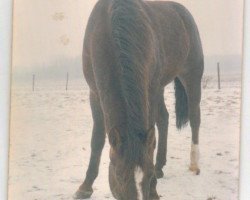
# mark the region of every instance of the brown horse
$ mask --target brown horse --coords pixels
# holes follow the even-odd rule
[[[166,164],[166,157],[168,126],[168,113],[164,101],[164,87],[171,82],[175,81],[176,111],[176,125],[180,130],[189,120],[192,131],[191,164],[189,169],[199,174],[198,159],[198,139],[200,120],[201,80],[203,72],[203,55],[199,32],[192,16],[182,5],[172,2],[150,2],[139,0],[99,0],[91,14],[86,31],[83,50],[83,67],[86,80],[90,88],[90,101],[94,123],[91,144],[91,156],[85,180],[76,193],[75,199],[89,198],[93,192],[92,185],[98,174],[98,170],[106,133],[109,139],[110,149],[109,181],[111,190],[114,197],[120,200],[146,200],[159,199],[156,189],[157,178],[163,177],[162,167]],[[159,137],[156,164],[153,163],[153,153],[156,145],[154,124],[158,127]]]

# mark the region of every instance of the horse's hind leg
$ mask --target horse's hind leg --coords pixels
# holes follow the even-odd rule
[[[183,82],[187,95],[188,99],[188,112],[190,123],[192,134],[192,142],[191,147],[190,160],[191,160],[189,169],[194,172],[198,175],[200,173],[199,164],[199,137],[200,117],[200,110],[201,90],[201,76],[197,76],[196,77],[194,73],[192,75],[188,75],[181,77],[181,81]]]
[[[162,169],[166,163],[167,149],[167,144],[168,128],[169,118],[169,114],[165,105],[164,98],[164,90],[163,88],[160,98],[158,108],[158,113],[156,122],[158,130],[159,137],[158,140],[158,145],[156,161],[155,169],[157,178],[162,178],[164,175]]]
[[[157,178],[155,172],[151,180],[150,185],[150,195],[149,193],[150,198],[148,199],[153,200],[158,200],[159,198],[156,188],[157,184]],[[154,137],[149,139],[150,143],[151,144],[147,144],[151,147],[149,153],[150,151],[149,156],[151,160],[152,165],[153,164],[154,156],[154,151],[156,143],[155,142],[155,130],[154,128],[150,131],[153,131],[153,135],[152,133],[150,134]]]
[[[190,124],[192,132],[192,140],[190,156],[190,170],[195,172],[198,175],[200,173],[199,164],[199,137],[200,117],[200,95],[201,97],[200,87],[197,87],[197,91],[193,91],[192,89],[188,90],[188,98],[190,103],[188,103],[189,107],[189,116]]]
[[[98,174],[99,167],[101,154],[105,141],[105,132],[103,114],[98,97],[92,92],[90,94],[90,102],[94,124],[93,127],[91,143],[91,155],[89,164],[85,179],[83,183],[79,188],[75,195],[74,199],[83,199],[88,198],[92,195],[93,191],[92,186]]]

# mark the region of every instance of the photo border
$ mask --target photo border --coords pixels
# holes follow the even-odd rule
[[[8,146],[9,118],[10,96],[11,53],[12,25],[12,9],[13,1],[9,0],[1,0],[0,3],[0,52],[1,57],[0,62],[0,109],[1,113],[0,120],[0,199],[4,200],[7,199],[7,185],[8,163]],[[250,155],[249,157],[250,149],[250,87],[250,0],[245,0],[244,33],[243,73],[242,102],[242,110],[241,117],[242,115],[241,126],[241,144],[240,181],[240,200],[249,200],[250,196]]]

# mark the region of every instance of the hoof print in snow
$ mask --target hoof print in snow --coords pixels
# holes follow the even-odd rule
[[[216,197],[210,197],[206,200],[216,200]]]

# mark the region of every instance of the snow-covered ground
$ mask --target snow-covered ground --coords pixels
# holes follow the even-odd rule
[[[70,84],[68,92],[64,90],[64,86],[54,86],[49,84],[45,87],[40,85],[33,93],[30,87],[13,86],[11,109],[11,123],[9,193],[9,200],[65,200],[72,199],[72,196],[84,179],[90,155],[90,143],[92,124],[92,120],[89,103],[87,86],[83,84],[79,85]],[[200,132],[200,147],[201,157],[200,162],[201,174],[196,176],[188,170],[190,150],[190,127],[186,128],[180,132],[175,128],[174,102],[173,85],[171,84],[165,89],[165,99],[170,115],[170,121],[168,145],[168,165],[164,168],[165,176],[158,181],[157,189],[162,200],[238,200],[238,189],[240,114],[241,91],[239,78],[235,79],[230,78],[222,82],[222,89],[218,92],[214,78],[203,92],[201,105],[202,115],[202,122]],[[108,156],[109,146],[107,141],[102,156],[99,175],[94,185],[94,191],[91,200],[113,199],[108,184],[108,166],[109,160]]]

